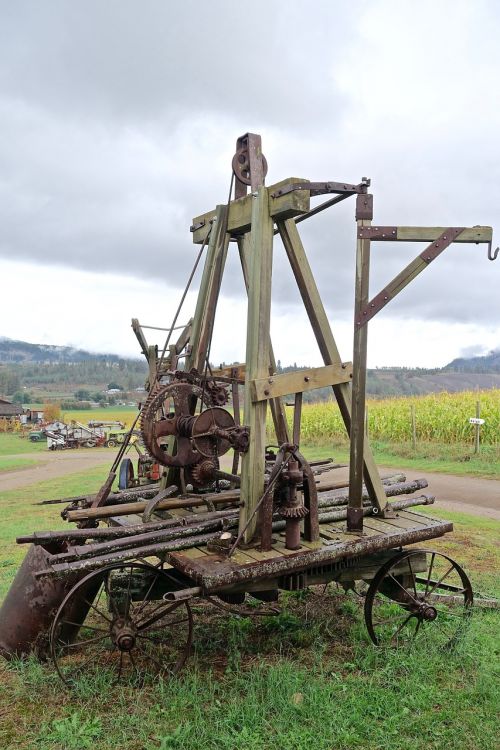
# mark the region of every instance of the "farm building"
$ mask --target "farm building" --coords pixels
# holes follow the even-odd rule
[[[11,402],[6,399],[0,397],[0,418],[13,418],[18,417],[24,412],[23,408],[20,404],[16,404]]]

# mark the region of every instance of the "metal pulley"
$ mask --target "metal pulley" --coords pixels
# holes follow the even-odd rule
[[[235,177],[235,199],[243,197],[247,194],[247,187],[251,186],[252,191],[263,185],[268,169],[267,161],[262,153],[261,137],[258,134],[248,133],[238,138],[236,146],[236,152],[232,160],[232,167]]]

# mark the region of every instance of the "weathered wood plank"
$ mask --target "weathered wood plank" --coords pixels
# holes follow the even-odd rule
[[[284,407],[282,401],[279,397],[271,400],[270,405],[276,435],[279,445],[289,441],[288,428]],[[250,235],[246,234],[238,239],[238,246],[245,287],[248,293],[250,269]],[[276,373],[276,364],[272,342],[273,341],[269,340],[269,367],[268,374]]]
[[[310,194],[308,190],[296,190],[275,198],[271,194],[282,185],[290,183],[305,183],[309,181],[298,178],[288,178],[268,188],[269,213],[273,218],[283,220],[306,213],[310,207]],[[232,201],[229,208],[228,223],[228,232],[234,235],[250,231],[252,220],[252,193],[244,197]],[[194,218],[192,225],[198,228],[193,231],[193,242],[201,245],[208,235],[212,221],[216,212],[212,210]]]
[[[273,244],[273,222],[269,213],[268,192],[265,187],[260,187],[256,196],[252,196],[252,231],[250,235],[249,260],[247,333],[246,361],[247,365],[244,398],[244,422],[250,429],[251,438],[248,451],[242,455],[241,498],[243,504],[240,511],[239,532],[244,531],[244,542],[251,542],[257,526],[257,515],[255,509],[264,491],[265,450],[266,440],[266,418],[267,402],[261,402],[256,404],[252,402],[250,384],[252,380],[266,376],[269,371],[270,353],[270,335],[271,287]]]
[[[412,241],[418,242],[423,241],[431,242],[435,240],[449,228],[447,227],[419,227],[401,226],[397,228],[397,240],[409,242]],[[465,228],[463,232],[459,234],[454,241],[463,243],[482,242],[489,242],[492,238],[492,227],[486,226],[476,226],[469,228]]]
[[[352,378],[352,362],[330,365],[322,367],[275,375],[251,381],[252,398],[254,402],[306,391],[347,382]]]
[[[225,231],[227,206],[221,205],[216,208],[215,223],[209,239],[207,255],[203,271],[190,338],[190,354],[186,359],[186,369],[196,368],[200,372],[204,372],[207,354],[212,332],[222,278],[228,250],[229,236]]]

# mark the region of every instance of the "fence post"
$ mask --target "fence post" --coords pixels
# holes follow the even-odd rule
[[[415,407],[413,403],[411,406],[411,418],[412,440],[412,447],[414,451],[416,448],[416,424]]]
[[[480,443],[480,424],[476,422],[475,427],[475,442],[474,453],[477,454],[479,453]],[[480,401],[476,401],[476,418],[479,419],[480,417]]]
[[[368,411],[368,406],[365,406],[365,430],[366,436],[368,439],[369,435],[369,430]]]

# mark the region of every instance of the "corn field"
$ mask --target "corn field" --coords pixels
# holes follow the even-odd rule
[[[412,435],[411,406],[415,407],[416,441],[446,443],[469,443],[474,441],[474,426],[469,423],[469,418],[476,416],[476,401],[480,402],[480,417],[486,421],[481,427],[481,444],[500,444],[500,388],[481,391],[470,391],[455,393],[446,392],[422,396],[398,397],[379,400],[367,399],[368,431],[371,439],[393,442],[411,442]],[[302,412],[302,440],[313,443],[325,440],[345,440],[346,434],[337,404],[334,400],[326,403],[304,404]],[[293,408],[287,406],[287,417],[290,424],[293,418]]]

